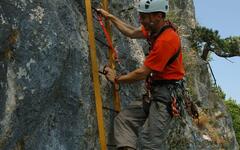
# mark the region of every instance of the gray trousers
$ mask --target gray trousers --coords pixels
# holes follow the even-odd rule
[[[166,104],[162,103],[158,101],[152,101],[149,111],[148,117],[143,110],[142,101],[138,100],[132,102],[117,115],[114,121],[114,135],[117,148],[122,147],[131,147],[135,149],[139,148],[145,150],[159,150],[163,146],[161,141],[164,136],[164,132],[165,134],[172,117],[168,111]],[[166,102],[171,100],[170,92],[166,86],[160,86],[155,88],[152,92],[153,92],[153,97],[161,101],[162,100]]]

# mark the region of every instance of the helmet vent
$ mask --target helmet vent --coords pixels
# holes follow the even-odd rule
[[[150,5],[150,1],[147,1],[145,4],[145,9],[148,9]]]
[[[139,0],[140,1],[139,2],[136,6],[138,12],[147,13],[160,12],[167,13],[169,10],[169,0]],[[139,1],[137,0],[135,0],[133,1]]]
[[[165,9],[168,10],[168,5],[165,5]]]

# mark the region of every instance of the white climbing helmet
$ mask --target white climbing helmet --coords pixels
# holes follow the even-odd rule
[[[169,5],[168,0],[140,0],[138,4],[137,5],[137,11],[140,12],[146,13],[157,12],[162,12],[167,13],[169,9]]]

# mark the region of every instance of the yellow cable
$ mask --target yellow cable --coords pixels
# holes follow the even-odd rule
[[[90,48],[90,52],[92,67],[93,80],[95,97],[96,105],[97,120],[98,124],[99,138],[101,149],[102,150],[107,150],[106,140],[103,119],[102,100],[100,91],[100,87],[98,69],[97,59],[96,50],[95,39],[94,34],[94,30],[92,14],[91,0],[85,0],[86,9],[87,19],[87,23],[89,36]]]

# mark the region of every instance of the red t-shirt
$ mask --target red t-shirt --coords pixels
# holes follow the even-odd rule
[[[160,34],[153,44],[152,49],[151,49],[149,54],[146,58],[144,62],[144,65],[152,70],[153,70],[153,80],[179,80],[183,79],[185,73],[183,63],[182,57],[182,53],[181,51],[179,55],[174,62],[167,66],[166,67],[167,63],[172,56],[176,54],[181,44],[180,38],[178,34],[171,28],[168,28]],[[142,26],[142,31],[146,38],[148,38],[148,31],[146,31]]]

